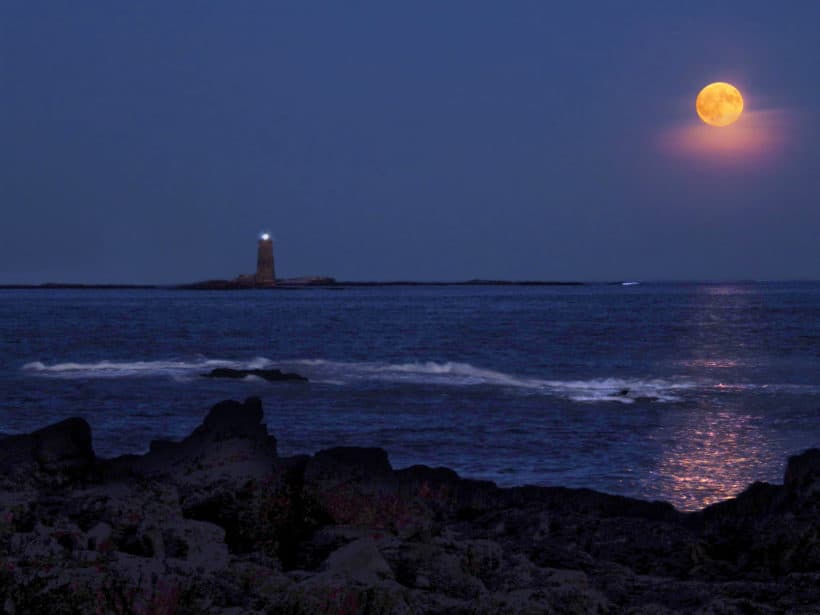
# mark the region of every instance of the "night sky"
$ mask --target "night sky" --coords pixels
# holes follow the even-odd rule
[[[566,280],[735,279],[820,279],[820,150],[817,112],[820,107],[820,3],[814,2],[337,2],[46,2],[5,0],[0,6],[0,283],[81,282],[171,283],[232,276],[255,269],[256,237],[264,230],[274,234],[279,276],[327,275],[346,280],[451,280],[481,278]],[[734,83],[744,95],[746,110],[738,123],[724,129],[702,125],[693,108],[697,92],[712,80]]]

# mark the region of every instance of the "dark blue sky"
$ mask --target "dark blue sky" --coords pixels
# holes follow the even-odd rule
[[[277,272],[282,276],[324,274],[343,279],[739,279],[820,278],[820,153],[817,114],[820,104],[820,3],[730,2],[261,2],[46,2],[7,0],[0,5],[0,283],[58,281],[163,283],[232,276],[255,269],[255,236],[268,229],[276,238]],[[738,144],[723,147],[724,133],[704,133],[694,112],[694,99],[701,87],[715,80],[732,81],[747,98]]]

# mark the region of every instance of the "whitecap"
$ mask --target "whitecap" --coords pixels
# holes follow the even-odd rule
[[[296,371],[314,382],[336,387],[365,382],[374,382],[455,387],[491,386],[537,394],[560,397],[579,402],[607,402],[632,403],[638,400],[650,400],[660,402],[679,402],[683,392],[696,387],[696,383],[680,379],[640,378],[598,378],[578,380],[551,380],[512,374],[476,366],[463,362],[439,362],[431,361],[398,363],[380,362],[348,362],[319,359],[304,359],[275,362],[263,356],[245,360],[211,359],[201,356],[191,360],[115,361],[106,360],[88,363],[68,362],[48,365],[40,361],[30,362],[23,366],[23,371],[42,377],[69,379],[167,377],[179,382],[189,382],[216,367],[239,369],[266,369],[274,366],[287,371]],[[250,376],[245,381],[259,381],[256,377]]]
[[[182,381],[218,367],[224,367],[238,369],[251,369],[268,367],[271,363],[268,359],[258,357],[248,361],[240,361],[200,358],[193,360],[118,361],[105,360],[87,363],[73,362],[57,363],[48,365],[40,361],[31,362],[23,365],[22,370],[37,376],[68,379],[149,377],[156,376],[163,376]]]
[[[636,378],[604,378],[581,380],[550,380],[514,375],[475,366],[461,362],[422,362],[400,363],[365,362],[340,362],[317,359],[307,359],[287,363],[312,380],[319,379],[327,382],[338,381],[345,383],[364,380],[419,384],[433,384],[456,387],[485,385],[502,387],[562,397],[580,402],[593,402],[608,401],[631,404],[637,400],[652,400],[662,402],[680,402],[682,392],[698,387],[696,383],[682,379]]]

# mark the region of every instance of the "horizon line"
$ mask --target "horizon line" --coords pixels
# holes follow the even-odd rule
[[[636,286],[648,284],[703,284],[707,285],[734,284],[811,283],[819,283],[820,279],[814,278],[747,279],[721,279],[675,278],[641,279],[623,278],[607,280],[562,280],[475,278],[464,280],[337,280],[323,276],[325,281],[310,282],[312,275],[298,278],[280,278],[272,289],[312,288],[351,286],[519,286],[570,286],[621,285],[625,283]],[[55,290],[64,289],[157,289],[180,290],[200,290],[195,287],[213,283],[230,282],[226,280],[206,280],[201,282],[187,283],[134,283],[112,282],[53,282],[31,283],[0,283],[0,290],[29,289]],[[262,288],[251,286],[236,286],[236,290],[246,289],[251,290]],[[234,288],[209,288],[213,290],[229,290]]]

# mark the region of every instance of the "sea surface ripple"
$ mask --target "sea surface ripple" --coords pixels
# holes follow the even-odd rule
[[[466,476],[493,480],[503,485],[531,484],[588,487],[612,493],[670,501],[681,509],[692,509],[733,496],[756,479],[779,483],[787,456],[820,444],[820,283],[670,284],[561,286],[557,287],[396,287],[224,292],[165,290],[0,290],[0,433],[23,433],[69,416],[84,416],[93,426],[95,451],[104,456],[145,451],[151,438],[182,438],[198,424],[210,405],[224,398],[262,397],[269,431],[277,436],[281,454],[310,453],[332,445],[384,446],[396,468],[416,463],[448,466]],[[310,383],[270,383],[251,377],[241,381],[209,380],[200,376],[216,367],[285,369],[308,376]]]

